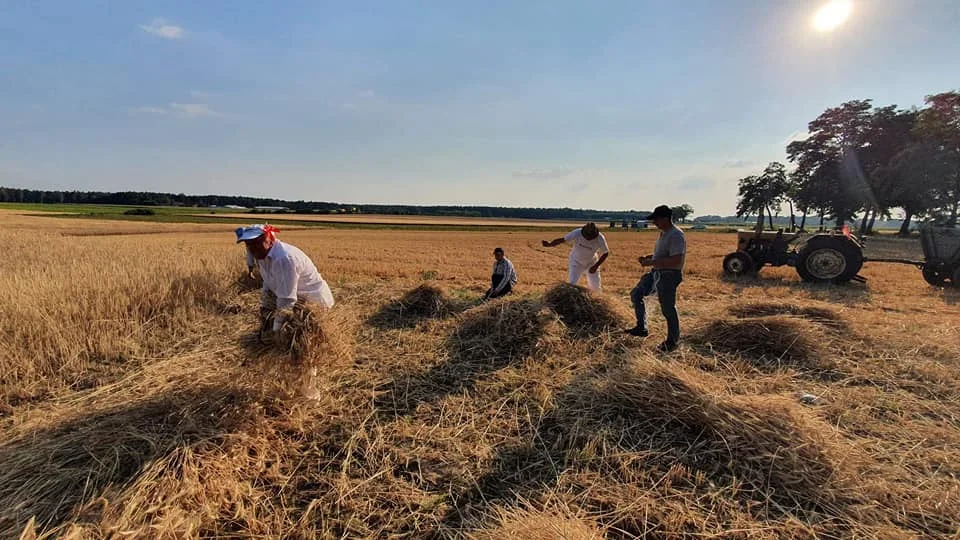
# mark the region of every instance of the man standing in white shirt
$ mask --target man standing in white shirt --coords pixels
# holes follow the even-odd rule
[[[317,270],[315,265],[305,253],[293,245],[277,240],[275,236],[276,229],[269,225],[253,225],[238,232],[238,243],[243,242],[256,261],[263,280],[261,299],[261,318],[272,317],[272,331],[278,331],[284,322],[283,316],[278,313],[293,307],[298,300],[314,302],[326,310],[334,306],[334,300],[330,289]]]
[[[608,257],[609,251],[604,235],[600,232],[593,222],[586,224],[582,227],[574,230],[563,237],[548,241],[542,241],[543,247],[553,247],[568,242],[573,244],[569,259],[569,267],[568,283],[577,284],[581,276],[586,275],[589,290],[597,291],[601,290],[601,277],[599,271],[600,267]]]

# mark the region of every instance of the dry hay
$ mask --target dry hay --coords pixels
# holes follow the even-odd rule
[[[621,414],[638,421],[668,438],[687,467],[704,472],[712,478],[744,483],[758,491],[750,496],[763,500],[773,499],[783,506],[813,510],[832,506],[846,500],[849,494],[846,478],[837,468],[839,454],[820,433],[830,431],[826,426],[818,427],[788,400],[770,395],[719,399],[700,389],[684,372],[661,366],[646,366],[609,374],[598,390],[600,396]]]
[[[284,322],[277,335],[277,341],[280,348],[289,354],[294,363],[308,367],[326,366],[352,361],[354,346],[354,321],[345,308],[324,309],[317,304],[298,302],[293,308],[280,313],[284,316]]]
[[[408,292],[399,300],[400,314],[420,318],[444,318],[455,311],[454,304],[446,290],[434,284],[425,283]]]
[[[593,293],[585,288],[567,283],[561,283],[551,288],[544,294],[543,303],[557,313],[562,321],[568,326],[575,335],[584,336],[596,336],[615,329],[621,328],[627,325],[628,318],[623,309],[611,299],[599,293]]]
[[[200,307],[215,313],[237,313],[241,310],[239,305],[227,302],[229,286],[208,273],[195,273],[190,275],[177,278],[171,282],[165,304],[168,309],[181,309],[188,310],[195,307]]]
[[[261,411],[259,396],[226,380],[214,385],[167,392],[104,409],[89,411],[54,425],[33,430],[21,437],[0,442],[0,460],[5,464],[0,470],[0,538],[16,538],[30,520],[42,530],[82,517],[79,505],[85,502],[93,503],[112,498],[139,478],[150,464],[187,446],[204,442],[214,445],[224,437],[252,421]]]
[[[473,540],[549,540],[553,539],[576,540],[597,540],[603,537],[597,524],[575,516],[567,509],[547,509],[541,510],[525,507],[519,508],[497,508],[494,527],[487,527],[468,535]]]
[[[832,367],[833,363],[825,360],[822,344],[826,337],[813,325],[791,317],[780,316],[755,319],[731,320],[717,320],[696,332],[695,340],[709,347],[715,351],[736,355],[759,367],[770,368],[790,367],[812,369],[826,369]]]
[[[792,304],[782,304],[759,302],[731,306],[728,311],[734,316],[740,318],[756,318],[783,315],[789,315],[809,320],[831,328],[839,329],[843,327],[843,319],[837,312],[827,307],[813,306],[800,306]]]
[[[489,359],[510,360],[533,356],[541,356],[547,354],[561,339],[564,329],[556,314],[542,306],[539,302],[529,299],[498,299],[468,311],[464,315],[461,323],[450,339],[451,348],[456,356],[461,358],[482,360]]]
[[[426,319],[442,319],[462,310],[457,302],[451,298],[447,290],[438,285],[431,283],[424,283],[405,293],[402,297],[383,306],[369,321],[374,325],[383,328],[394,328],[414,326],[419,322]]]
[[[237,278],[235,284],[239,292],[244,292],[262,289],[263,283],[262,277],[258,272],[254,272],[253,275],[244,271]]]

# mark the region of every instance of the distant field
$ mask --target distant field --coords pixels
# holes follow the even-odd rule
[[[0,343],[0,538],[195,538],[199,537],[394,538],[877,538],[957,538],[960,509],[960,346],[958,294],[928,286],[915,268],[868,263],[862,272],[869,283],[841,286],[801,284],[793,268],[766,269],[755,279],[728,280],[721,277],[721,261],[737,240],[730,234],[693,231],[679,306],[685,338],[679,352],[664,358],[653,349],[664,334],[663,317],[651,301],[652,337],[641,341],[619,331],[631,324],[629,292],[641,274],[635,258],[652,250],[655,234],[609,234],[611,255],[602,271],[605,294],[547,306],[547,295],[566,274],[567,248],[543,249],[544,229],[372,230],[353,225],[282,228],[281,238],[303,249],[317,265],[338,300],[327,328],[345,348],[318,352],[320,399],[293,398],[280,381],[298,369],[282,351],[265,349],[256,342],[259,291],[237,279],[246,267],[229,223],[179,223],[26,215],[21,211],[0,211],[0,324],[5,330]],[[501,302],[478,305],[489,282],[493,246],[504,246],[521,276],[516,295]],[[425,315],[399,300],[426,280],[446,291],[424,305],[444,311]],[[610,325],[590,327],[597,305],[610,305]],[[912,246],[917,240],[891,240],[884,251]]]
[[[459,217],[455,216],[421,216],[399,215],[347,214],[324,214],[320,215],[298,214],[275,214],[227,213],[217,217],[241,218],[253,221],[307,221],[323,223],[382,224],[415,225],[492,226],[551,227],[577,227],[583,225],[583,222],[527,219]],[[203,214],[196,214],[199,218]]]

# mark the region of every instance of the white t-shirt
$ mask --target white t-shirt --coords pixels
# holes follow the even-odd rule
[[[283,309],[292,306],[300,299],[316,302],[327,308],[333,307],[334,301],[330,288],[320,275],[314,264],[302,250],[277,240],[263,260],[259,260],[258,264],[263,281],[263,297],[269,290],[277,296],[277,309]]]
[[[564,240],[569,243],[573,243],[573,248],[570,254],[570,260],[582,264],[591,264],[597,260],[597,253],[604,254],[609,252],[608,247],[604,235],[600,232],[597,237],[589,241],[583,237],[582,228],[577,228],[564,236]]]

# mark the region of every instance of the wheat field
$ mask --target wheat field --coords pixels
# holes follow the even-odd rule
[[[690,232],[687,270],[678,301],[684,335],[680,351],[665,357],[654,352],[666,329],[655,305],[651,306],[652,336],[643,341],[618,332],[629,324],[629,291],[641,274],[635,258],[652,250],[655,234],[623,231],[606,234],[612,253],[603,273],[604,295],[576,297],[581,307],[571,310],[556,285],[565,276],[567,250],[541,248],[538,241],[557,232],[282,230],[279,236],[311,255],[339,302],[321,323],[339,338],[340,348],[317,350],[319,399],[297,398],[287,381],[299,368],[286,353],[260,346],[256,338],[258,292],[240,279],[244,259],[229,225],[159,224],[45,218],[0,214],[0,324],[0,538],[177,538],[210,537],[377,538],[733,538],[960,537],[960,296],[928,287],[913,267],[866,265],[867,284],[841,287],[802,285],[791,269],[765,269],[758,279],[727,281],[720,274],[720,261],[736,242],[733,235]],[[481,306],[496,246],[503,246],[520,274],[516,295]],[[425,282],[442,309],[415,311],[408,299]]]

